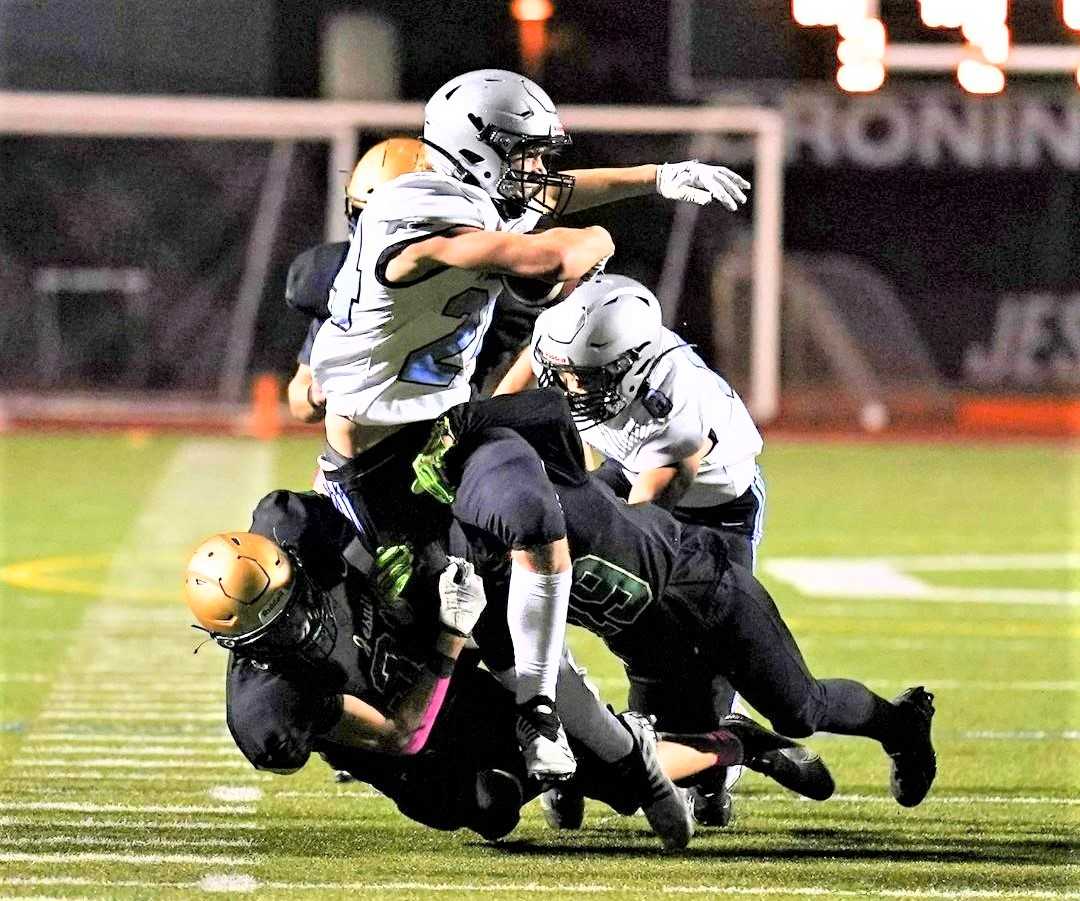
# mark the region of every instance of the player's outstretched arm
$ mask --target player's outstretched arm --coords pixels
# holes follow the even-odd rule
[[[624,199],[656,193],[666,198],[690,202],[700,205],[716,200],[733,212],[746,201],[745,191],[750,189],[750,183],[729,169],[692,160],[678,163],[650,164],[633,167],[572,170],[564,173],[575,177],[574,189],[564,214]]]
[[[437,268],[448,267],[518,276],[556,282],[579,279],[615,252],[610,234],[601,226],[582,228],[555,228],[539,233],[520,235],[515,233],[468,230],[447,236],[435,236],[405,247],[385,267],[385,278],[389,284],[414,280]]]

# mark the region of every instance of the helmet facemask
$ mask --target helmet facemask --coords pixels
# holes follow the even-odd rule
[[[506,132],[489,123],[477,137],[496,151],[503,161],[502,172],[495,188],[505,207],[509,218],[519,218],[527,209],[542,215],[558,216],[564,211],[569,202],[574,186],[574,177],[553,171],[551,164],[554,157],[571,145],[571,138],[565,134],[539,138]]]
[[[538,382],[541,387],[558,387],[566,394],[568,405],[576,423],[592,427],[609,421],[625,409],[636,398],[636,393],[628,394],[624,386],[625,378],[635,369],[645,345],[625,351],[607,365],[593,367],[583,367],[568,363],[555,363],[546,359],[538,347],[534,352],[542,367]]]

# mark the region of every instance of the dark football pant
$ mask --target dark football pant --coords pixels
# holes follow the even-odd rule
[[[486,671],[459,665],[453,676],[451,697],[440,713],[425,750],[414,756],[392,756],[328,744],[320,750],[332,768],[346,770],[360,781],[368,783],[395,802],[402,814],[428,827],[443,830],[468,828],[486,835],[490,818],[505,819],[505,811],[486,810],[477,795],[477,776],[481,771],[498,768],[515,776],[522,786],[523,802],[538,796],[542,786],[527,777],[515,734],[517,713],[513,697]],[[637,809],[639,788],[618,764],[605,764],[583,746],[570,740],[578,763],[576,783],[588,797],[603,801],[619,813],[628,814]]]
[[[735,564],[722,574],[706,624],[710,642],[701,649],[714,663],[716,668],[752,706],[769,719],[776,732],[799,739],[820,731],[863,736],[886,742],[902,727],[896,714],[897,708],[857,681],[845,679],[816,679],[810,671],[794,639],[769,593],[745,567]]]

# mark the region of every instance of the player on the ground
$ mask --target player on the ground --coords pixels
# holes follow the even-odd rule
[[[729,558],[753,570],[764,519],[764,484],[756,459],[763,441],[741,399],[722,377],[707,367],[690,345],[663,325],[659,302],[643,284],[625,276],[609,274],[578,287],[567,299],[543,311],[536,320],[530,345],[500,384],[495,394],[521,391],[535,378],[540,384],[564,391],[582,439],[605,458],[594,474],[631,503],[654,502],[670,510],[680,521],[713,527],[726,536]],[[631,708],[657,717],[658,728],[697,731],[731,710],[734,692],[706,667],[693,678],[687,674],[674,685],[655,673],[628,671]],[[705,825],[727,825],[733,808],[722,781],[712,786],[695,786],[692,791],[696,819]],[[544,800],[551,822],[576,821],[581,799],[555,788]]]
[[[562,392],[544,389],[461,405],[440,419],[415,468],[422,485],[438,484],[441,495],[453,497],[452,553],[470,557],[484,576],[490,600],[505,593],[505,547],[513,541],[522,516],[515,500],[491,486],[514,484],[516,496],[532,492],[535,506],[550,506],[563,516],[574,561],[569,620],[599,635],[611,650],[634,670],[657,673],[669,683],[677,682],[686,663],[708,666],[721,675],[782,733],[798,738],[821,730],[876,739],[892,759],[891,791],[902,806],[915,806],[927,795],[937,770],[931,738],[932,696],[921,687],[908,689],[890,703],[852,679],[815,679],[769,594],[748,569],[730,560],[722,537],[712,528],[683,524],[655,504],[628,505],[585,470],[580,440]],[[487,654],[497,639],[478,626],[476,639]],[[480,625],[498,621],[489,614]]]
[[[185,597],[200,626],[230,652],[226,697],[228,726],[241,750],[256,767],[286,774],[302,767],[313,750],[322,754],[330,765],[368,781],[392,798],[406,815],[437,828],[469,827],[492,839],[513,829],[521,804],[539,792],[540,785],[527,779],[514,737],[514,707],[510,696],[489,674],[459,660],[466,638],[485,603],[481,584],[469,564],[452,558],[438,577],[415,574],[408,606],[400,595],[391,600],[369,579],[375,560],[349,524],[322,495],[275,491],[263,498],[253,513],[252,531],[213,535],[194,552],[185,575]],[[733,717],[710,735],[682,736],[683,744],[656,743],[647,721],[629,714],[615,719],[584,686],[571,680],[559,688],[582,703],[580,714],[605,720],[616,749],[606,756],[577,745],[583,764],[579,777],[589,793],[628,814],[640,806],[669,847],[684,846],[692,831],[670,779],[743,758],[758,768],[775,767],[774,756],[790,753],[794,743]],[[827,769],[803,767],[801,782],[829,783]]]
[[[423,138],[432,172],[403,176],[374,193],[331,292],[329,321],[320,329],[312,351],[313,369],[327,397],[327,450],[321,461],[330,496],[348,516],[350,492],[366,498],[398,488],[379,471],[391,455],[416,452],[427,432],[407,425],[429,421],[471,395],[470,379],[505,276],[571,283],[602,267],[615,248],[603,228],[556,228],[533,234],[540,217],[655,190],[667,197],[705,203],[716,197],[733,209],[745,199],[746,183],[729,171],[696,163],[559,173],[551,169],[552,155],[570,145],[554,105],[542,88],[524,77],[497,69],[462,74],[441,87],[426,105]],[[563,534],[544,534],[540,544],[512,548],[512,580],[508,616],[514,644],[522,743],[531,772],[551,778],[569,778],[575,767],[555,705],[556,678],[564,641],[570,559]],[[389,499],[390,521],[378,520],[379,542],[394,542],[396,526],[408,531],[409,498],[401,495]]]
[[[328,299],[333,282],[344,262],[349,241],[319,244],[299,254],[290,265],[286,281],[285,304],[309,317],[310,324],[297,358],[297,369],[289,383],[287,393],[290,411],[295,418],[309,423],[321,420],[325,414],[325,396],[314,377],[310,364],[311,348],[320,326],[329,316]],[[345,190],[345,213],[350,236],[354,233],[368,199],[377,187],[407,172],[421,171],[427,167],[423,145],[416,138],[394,137],[377,143],[361,156],[353,170]]]

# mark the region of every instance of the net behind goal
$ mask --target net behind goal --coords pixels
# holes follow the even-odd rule
[[[0,141],[11,186],[0,210],[0,251],[7,262],[1,275],[0,352],[9,363],[8,389],[36,392],[92,389],[162,397],[179,392],[206,399],[239,400],[256,370],[290,372],[306,325],[282,303],[285,273],[292,256],[319,240],[345,238],[342,189],[359,150],[391,134],[417,134],[421,125],[421,106],[410,104],[0,93]],[[716,205],[681,223],[674,205],[655,198],[613,205],[568,219],[570,224],[597,222],[609,226],[617,242],[612,268],[658,287],[668,322],[712,357],[708,271],[712,261],[744,230],[751,238],[752,327],[741,339],[752,348],[746,382],[737,385],[760,420],[770,420],[777,410],[780,246],[783,128],[778,114],[758,108],[567,107],[560,110],[575,145],[562,165],[569,168],[683,159],[707,154],[709,135],[746,135],[754,147],[752,211],[734,218]]]

